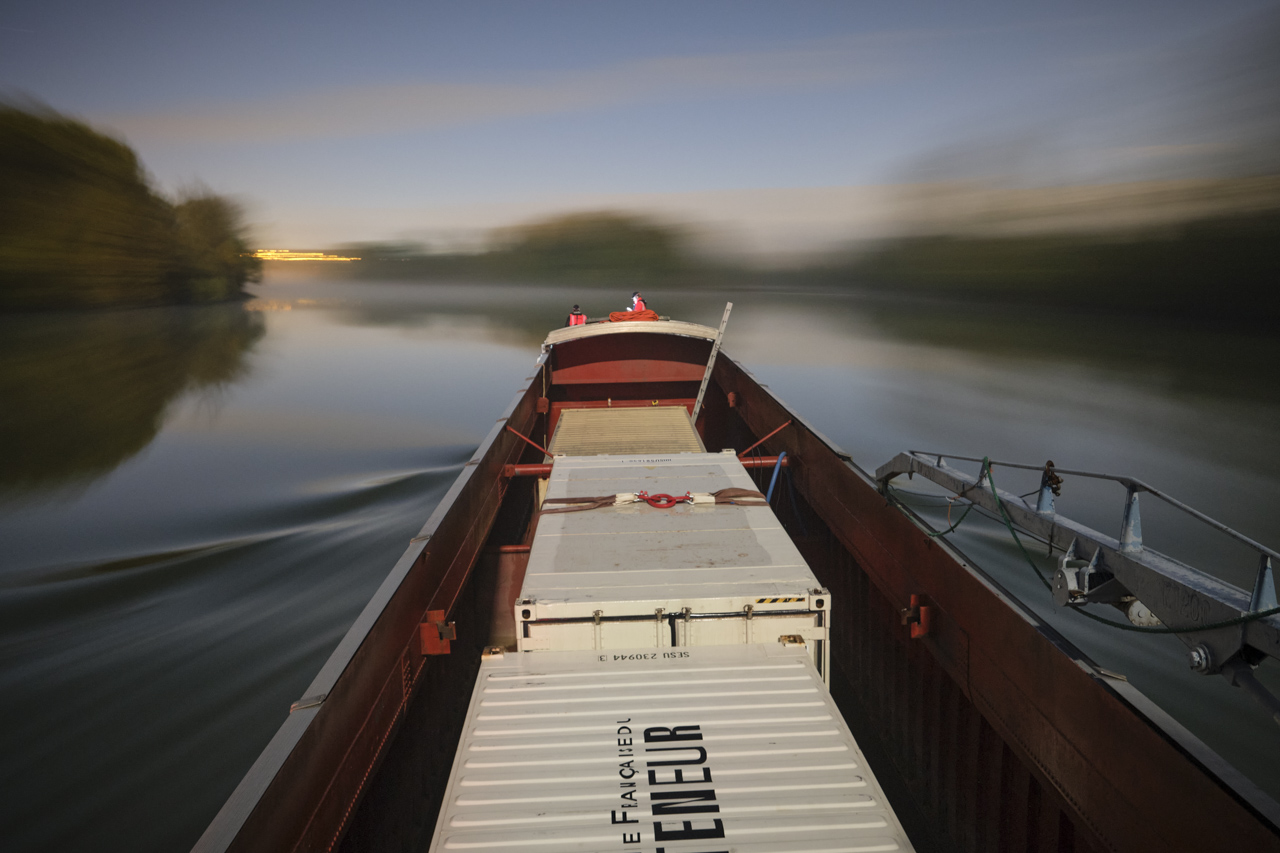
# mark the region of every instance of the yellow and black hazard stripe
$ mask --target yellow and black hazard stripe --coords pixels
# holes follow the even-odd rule
[[[806,600],[806,596],[794,596],[790,597],[757,598],[755,604],[770,604],[785,603],[802,602]]]

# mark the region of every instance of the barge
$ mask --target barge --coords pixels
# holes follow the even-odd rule
[[[197,844],[196,851],[613,850],[1280,850],[1276,805],[1129,684],[1100,668],[905,507],[886,499],[885,487],[719,350],[722,328],[660,320],[589,324],[552,331],[522,388]]]

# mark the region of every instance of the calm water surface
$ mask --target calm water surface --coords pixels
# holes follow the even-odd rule
[[[543,336],[578,301],[592,316],[621,308],[629,293],[504,286],[341,283],[294,278],[262,284],[254,312],[238,306],[0,319],[0,734],[1,830],[5,850],[180,850],[189,847],[249,766],[527,375]],[[1122,473],[1148,481],[1274,547],[1280,503],[1280,386],[1276,340],[1121,321],[776,292],[652,293],[661,313],[715,325],[728,298],[736,303],[725,349],[870,471],[908,447]],[[1172,638],[1120,635],[1054,608],[1002,528],[979,518],[956,532],[955,542],[1105,666],[1128,677],[1273,794],[1280,796],[1280,730],[1247,698],[1220,679],[1191,675],[1182,644]],[[1254,567],[1247,553],[1147,502],[1143,518],[1146,543],[1247,586]],[[1124,496],[1118,487],[1069,481],[1059,510],[1116,535]],[[904,499],[941,521],[946,503],[910,493]],[[1037,481],[1005,473],[1000,486],[1027,492]],[[1280,691],[1274,666],[1259,674]]]

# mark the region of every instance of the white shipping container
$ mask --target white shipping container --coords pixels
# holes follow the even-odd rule
[[[825,674],[831,601],[770,507],[722,504],[681,504],[666,510],[633,503],[541,516],[532,541],[528,565],[515,610],[517,642],[520,651],[588,649],[599,651],[647,646],[658,649],[707,645],[773,643],[783,634],[804,637],[817,668]],[[752,490],[758,488],[732,451],[720,453],[685,453],[651,456],[589,456],[556,458],[546,490],[546,498],[600,497],[644,491],[651,495],[709,494],[730,487]]]
[[[430,851],[545,851],[630,853],[783,853],[912,850],[899,821],[802,645],[774,644],[655,650],[540,652],[486,656],[480,670]]]

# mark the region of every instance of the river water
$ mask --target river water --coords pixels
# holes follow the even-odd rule
[[[0,318],[0,775],[0,837],[6,850],[188,849],[244,773],[527,375],[544,335],[577,301],[591,316],[622,308],[630,290],[347,282],[292,275],[256,287],[258,300],[244,305]],[[869,471],[908,448],[1126,474],[1145,480],[1274,548],[1280,507],[1280,339],[1159,323],[837,295],[797,290],[652,292],[651,306],[670,316],[716,325],[727,299],[735,303],[724,349]],[[1175,638],[1122,635],[1055,609],[1001,526],[975,517],[953,534],[953,541],[1104,666],[1122,673],[1272,794],[1280,797],[1280,731],[1240,690],[1188,671],[1185,648]],[[1148,501],[1142,506],[1145,543],[1246,586],[1257,567],[1246,551]],[[1115,536],[1124,500],[1120,487],[1069,479],[1058,510]],[[908,492],[902,497],[942,524],[946,501]],[[1028,492],[1038,480],[996,470],[1001,488]],[[1267,663],[1258,674],[1278,691],[1277,667]]]

